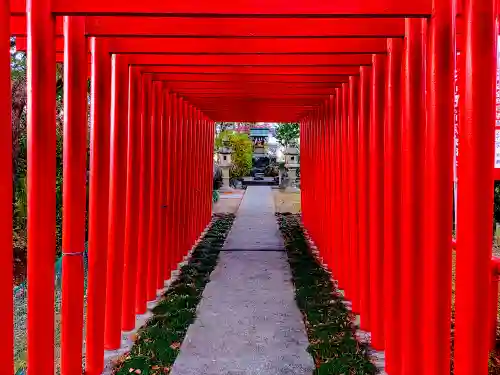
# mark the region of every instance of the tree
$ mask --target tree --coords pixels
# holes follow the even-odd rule
[[[300,128],[298,123],[280,123],[276,130],[276,138],[282,146],[287,147],[298,140],[300,135]]]
[[[215,143],[217,150],[221,147],[224,139],[226,138],[229,143],[229,147],[231,147],[233,152],[232,155],[233,167],[231,170],[231,178],[240,178],[249,175],[252,167],[252,156],[253,148],[251,140],[247,134],[235,132],[236,131],[227,130],[220,133],[217,137]]]

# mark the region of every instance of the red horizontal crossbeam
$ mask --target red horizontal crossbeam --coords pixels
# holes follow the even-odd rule
[[[379,38],[341,38],[321,39],[299,38],[292,39],[286,38],[269,39],[265,38],[246,39],[236,38],[229,39],[211,38],[105,38],[108,42],[110,53],[135,54],[242,54],[296,54],[300,55],[317,54],[357,54],[386,53],[386,40]],[[27,49],[27,43],[25,37],[18,37],[16,41],[16,47],[23,52]],[[56,52],[64,52],[64,40],[60,36],[56,41]]]
[[[316,38],[329,37],[404,37],[404,20],[399,18],[367,19],[311,19],[305,18],[292,20],[281,18],[227,18],[217,19],[213,18],[169,17],[110,17],[92,16],[86,18],[85,34],[90,36],[148,37],[152,36],[175,37],[217,37],[221,38],[230,37],[312,37]],[[11,35],[16,36],[27,36],[26,16],[11,16]],[[56,17],[56,35],[63,36],[62,17]]]
[[[349,75],[354,75],[359,74],[359,67],[349,66],[340,67],[338,66],[327,67],[305,66],[222,66],[149,66],[143,68],[143,72],[160,73],[184,73],[207,74],[219,74],[250,75],[256,74],[260,75],[264,74],[273,75]]]
[[[294,55],[275,55],[271,54],[267,55],[256,54],[250,55],[222,55],[218,54],[204,55],[158,55],[142,54],[128,56],[129,63],[139,65],[240,65],[271,65],[275,66],[280,65],[312,65],[316,66],[329,65],[351,65],[358,66],[371,64],[371,56],[368,54],[342,54]]]
[[[430,0],[403,1],[397,0],[380,0],[376,1],[366,0],[335,1],[313,0],[292,1],[286,0],[237,0],[233,1],[217,0],[212,1],[200,0],[168,1],[146,0],[142,1],[130,0],[52,0],[51,8],[53,13],[63,15],[136,15],[191,16],[207,16],[220,17],[250,15],[263,17],[268,16],[322,17],[322,18],[358,15],[378,17],[396,16],[430,16],[432,4]],[[11,14],[23,14],[26,10],[26,0],[11,0]]]
[[[226,82],[236,80],[240,82],[258,82],[264,84],[270,82],[309,82],[313,83],[318,82],[328,83],[347,82],[349,78],[344,75],[326,75],[322,76],[318,75],[309,75],[305,74],[301,75],[291,75],[283,74],[279,75],[273,74],[256,74],[246,75],[242,74],[238,75],[236,74],[214,73],[207,74],[167,73],[157,73],[152,75],[155,80],[173,81],[204,82]]]

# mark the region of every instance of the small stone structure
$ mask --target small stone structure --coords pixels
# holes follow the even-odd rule
[[[288,182],[287,186],[285,190],[287,192],[296,192],[299,190],[296,186],[297,170],[299,167],[299,152],[298,148],[293,145],[286,148],[285,153],[285,167],[287,171],[288,178]]]
[[[219,165],[221,169],[222,173],[222,179],[223,183],[219,191],[228,191],[233,190],[230,185],[230,170],[232,166],[232,149],[229,145],[229,141],[225,137],[222,142],[222,146],[219,150],[218,154],[219,158]]]

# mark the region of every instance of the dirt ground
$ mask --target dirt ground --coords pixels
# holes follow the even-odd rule
[[[292,213],[296,214],[301,212],[301,197],[300,192],[292,193],[285,193],[284,190],[273,190],[274,200],[275,204],[276,212],[281,213]]]
[[[244,194],[246,190],[235,190],[230,193],[221,193],[219,201],[213,205],[213,214],[222,213],[231,213],[235,214],[239,207]]]

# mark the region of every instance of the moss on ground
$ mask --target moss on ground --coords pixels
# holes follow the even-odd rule
[[[196,308],[201,299],[202,293],[209,280],[210,274],[216,266],[219,254],[234,219],[234,215],[216,215],[208,232],[194,250],[188,264],[181,267],[179,277],[171,286],[164,295],[162,299],[153,310],[153,316],[137,334],[131,351],[120,360],[116,365],[114,373],[118,375],[138,374],[145,375],[150,375],[168,374],[180,350],[180,347],[189,326],[196,319]]]
[[[315,256],[311,253],[302,228],[299,215],[283,214],[278,214],[278,220],[285,244],[296,290],[296,301],[303,314],[310,344],[308,349],[317,365],[313,375],[371,375],[377,373],[377,369],[369,359],[367,345],[358,342],[355,338],[355,330],[353,324],[353,317],[342,302],[342,298],[336,286],[331,280],[330,274],[322,266]]]

